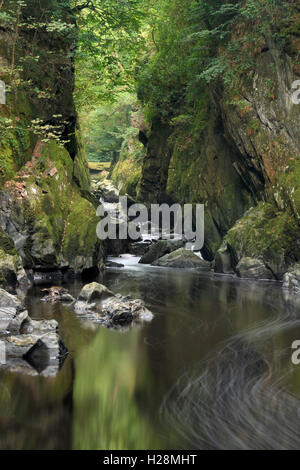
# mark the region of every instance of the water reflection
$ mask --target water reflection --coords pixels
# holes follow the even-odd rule
[[[0,448],[140,449],[201,448],[295,448],[299,441],[297,408],[300,395],[300,368],[291,365],[290,346],[295,339],[300,339],[299,308],[294,297],[284,294],[278,284],[242,282],[220,277],[203,277],[196,273],[150,268],[132,263],[122,270],[110,270],[106,275],[105,282],[109,288],[124,295],[142,298],[155,315],[154,321],[142,328],[133,328],[124,333],[86,327],[69,308],[41,303],[38,292],[33,292],[27,302],[32,318],[54,318],[60,323],[60,333],[70,353],[62,369],[56,378],[28,377],[0,372]],[[82,286],[78,284],[71,287],[71,293],[75,296]]]

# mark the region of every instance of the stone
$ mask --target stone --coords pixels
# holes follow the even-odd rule
[[[141,241],[137,242],[130,244],[129,249],[129,253],[134,255],[137,256],[144,256],[145,254],[149,249],[152,243],[152,241]]]
[[[12,322],[16,314],[16,308],[14,307],[0,307],[0,331],[7,331],[8,329],[9,324]]]
[[[0,282],[5,286],[16,286],[17,282],[17,264],[18,264],[17,260],[17,256],[6,254],[2,251],[0,246]]]
[[[98,199],[103,198],[104,201],[110,203],[115,203],[119,202],[119,192],[118,190],[110,180],[102,180],[100,181],[92,184],[92,190],[95,195]]]
[[[18,298],[18,297],[7,292],[3,289],[0,288],[0,307],[15,307],[13,308],[21,307],[22,305],[21,301]]]
[[[233,265],[234,265],[231,252],[227,244],[223,242],[223,244],[219,250],[217,251],[214,262],[214,270],[216,273],[227,274],[234,274],[235,272]]]
[[[120,296],[113,298],[109,299],[103,306],[102,314],[106,315],[110,321],[114,324],[127,324],[132,322],[133,320],[150,321],[153,319],[153,314],[146,308],[144,302],[139,299],[132,300],[131,297],[124,297]]]
[[[82,300],[87,302],[90,303],[96,300],[100,301],[105,299],[109,297],[113,297],[115,294],[108,289],[104,285],[94,282],[84,286],[80,292],[78,300]]]
[[[124,266],[125,265],[120,263],[109,261],[106,263],[106,267],[113,268],[123,268]]]
[[[270,269],[268,269],[262,261],[258,259],[246,257],[243,257],[237,266],[236,271],[237,269],[238,276],[242,278],[255,279],[267,280],[274,279],[273,275]]]
[[[64,302],[62,301],[68,302],[72,302],[76,300],[70,295],[70,294],[67,289],[60,287],[53,286],[53,287],[47,289],[43,289],[42,292],[46,292],[47,294],[40,300],[47,302],[59,302],[57,301]]]
[[[90,303],[87,301],[79,300],[74,304],[75,313],[83,317],[88,321],[105,325],[109,327],[129,325],[133,322],[148,322],[153,319],[153,315],[145,306],[144,302],[139,299],[133,299],[129,296],[125,297],[119,294],[106,298],[105,302],[98,298],[98,302]]]
[[[144,264],[150,264],[167,254],[171,253],[183,247],[185,242],[182,240],[159,240],[150,246],[149,250],[143,255],[139,263]]]
[[[29,318],[28,313],[28,311],[24,309],[25,310],[16,309],[15,314],[9,323],[6,329],[11,333],[14,334],[19,334],[22,326],[23,322]]]
[[[91,311],[97,306],[96,303],[88,303],[85,301],[81,300],[77,300],[74,305],[74,309],[76,313],[77,314],[81,315],[82,314],[86,314]]]
[[[193,269],[197,269],[201,271],[211,271],[211,264],[203,260],[191,251],[182,248],[171,253],[164,256],[156,261],[152,263],[152,266],[157,266],[170,268]]]
[[[283,288],[292,290],[296,292],[300,292],[300,263],[297,263],[289,269],[287,273],[284,274],[283,281]]]

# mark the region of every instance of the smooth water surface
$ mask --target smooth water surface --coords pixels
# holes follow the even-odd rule
[[[124,257],[125,269],[109,269],[102,280],[113,291],[143,299],[155,316],[152,323],[130,328],[126,331],[113,331],[87,323],[76,317],[72,309],[59,304],[46,304],[40,301],[40,291],[36,287],[27,300],[31,318],[55,318],[59,323],[61,336],[69,350],[69,354],[56,379],[0,371],[0,449],[221,449],[300,448],[300,367],[291,363],[291,343],[300,338],[300,304],[293,295],[283,292],[279,283],[241,281],[224,276],[204,275],[188,271],[153,268],[136,264],[138,259]],[[82,286],[80,283],[69,286],[71,293],[77,294]]]

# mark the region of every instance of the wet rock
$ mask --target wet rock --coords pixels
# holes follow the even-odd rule
[[[19,289],[25,294],[33,285],[33,276],[31,272],[30,271],[26,272],[24,268],[22,266],[18,269],[17,273],[17,277],[18,289]]]
[[[89,313],[89,312],[93,312],[94,309],[96,309],[97,305],[96,303],[88,303],[85,301],[81,300],[77,300],[74,305],[74,309],[76,314],[81,315],[85,315]]]
[[[5,352],[5,363],[1,367],[12,371],[17,363],[20,372],[27,372],[28,364],[26,367],[25,361],[32,366],[34,370],[47,376],[53,376],[58,372],[68,351],[57,332],[58,328],[58,323],[54,320],[50,320],[36,321],[31,319],[26,312],[27,315],[20,326],[18,332],[16,327],[14,335],[12,331],[1,337],[2,345]]]
[[[115,268],[123,268],[124,266],[125,265],[120,263],[109,261],[106,263],[106,267]]]
[[[142,264],[150,264],[162,257],[175,251],[183,247],[185,242],[182,240],[160,240],[150,246],[149,250],[144,254],[139,262]]]
[[[256,279],[266,280],[275,279],[270,269],[268,269],[262,261],[254,258],[244,257],[238,264],[236,269],[239,277],[243,278]]]
[[[55,377],[62,367],[67,355],[67,353],[63,345],[60,349],[58,357],[50,356],[47,346],[42,341],[33,346],[32,351],[30,351],[22,357],[17,357],[9,355],[6,355],[5,363],[0,363],[0,369],[3,370],[18,374],[34,376],[40,375],[46,377]]]
[[[0,307],[12,307],[17,308],[22,306],[22,304],[18,297],[9,293],[3,289],[0,289]]]
[[[67,289],[60,287],[53,286],[53,287],[47,289],[43,289],[42,292],[46,292],[47,294],[40,300],[47,302],[72,302],[76,300],[70,295],[70,294]]]
[[[283,283],[283,288],[293,290],[298,293],[299,291],[300,293],[300,263],[296,264],[290,268],[288,272],[284,274]]]
[[[29,317],[28,312],[22,305],[21,301],[16,297],[0,289],[0,325],[1,353],[5,355],[5,362],[1,356],[2,361],[0,365],[1,369],[9,370],[33,374],[36,370],[39,374],[42,370],[44,375],[55,375],[58,371],[61,364],[62,355],[67,351],[58,334],[58,323],[54,320],[43,320],[41,321],[33,320]],[[43,360],[39,361],[37,351],[43,351]],[[33,368],[28,367],[28,363],[34,366]]]
[[[129,247],[129,253],[134,255],[137,256],[144,256],[145,254],[149,249],[152,244],[152,241],[139,241],[141,242],[132,243]]]
[[[8,331],[8,327],[13,321],[16,315],[17,310],[16,309],[15,307],[0,307],[0,331]]]
[[[115,295],[104,286],[100,285],[94,286],[88,285],[84,292],[85,300],[83,300],[81,292],[78,300],[74,305],[75,312],[86,320],[104,325],[109,327],[129,325],[134,321],[135,322],[151,321],[153,319],[153,315],[145,306],[144,301],[137,299],[133,299],[129,296],[124,297],[119,294]],[[96,297],[92,297],[92,292],[96,292]],[[91,299],[95,301],[92,304]],[[103,297],[103,291],[105,294]]]
[[[14,288],[17,284],[17,256],[13,256],[8,254],[6,254],[0,249],[0,282],[5,286],[9,286],[7,285],[14,286]]]
[[[119,297],[112,298],[105,302],[102,313],[107,316],[110,321],[115,324],[120,324],[131,323],[133,320],[150,321],[153,319],[153,315],[145,306],[144,302],[139,299],[135,299],[135,300],[130,297],[126,297],[118,296]]]
[[[152,263],[152,266],[157,266],[171,268],[194,269],[198,269],[202,271],[211,271],[211,264],[203,260],[191,251],[182,248],[171,253],[164,256],[158,260]]]
[[[98,301],[105,300],[106,298],[114,296],[114,293],[112,292],[103,285],[95,282],[94,282],[84,286],[80,292],[78,300],[81,301],[85,301],[89,303],[90,303],[96,300]]]
[[[20,308],[22,309],[17,308],[6,329],[7,330],[11,333],[14,334],[19,334],[23,323],[29,318],[27,310]]]
[[[58,343],[60,339],[57,333],[58,325],[55,320],[46,321],[48,320],[38,321],[31,320],[29,317],[25,319],[25,323],[30,327],[31,334],[17,334],[8,336],[5,338],[6,344],[6,354],[9,356],[18,357],[22,357],[29,352],[32,347],[39,341],[43,341],[43,342],[49,349],[53,349],[58,348]],[[22,324],[20,328],[22,330]]]
[[[106,202],[111,203],[115,203],[119,202],[119,192],[118,190],[110,180],[100,180],[102,181],[94,182],[92,184],[92,189],[93,193],[97,198],[98,199],[103,198]]]
[[[219,250],[217,251],[214,262],[214,270],[216,273],[229,274],[235,274],[234,265],[232,254],[227,244],[223,242],[223,244]]]
[[[62,354],[66,354],[66,349],[61,340],[59,336],[56,332],[48,332],[40,336],[36,334],[29,335],[25,335],[9,336],[4,340],[6,353],[6,357],[18,357],[23,358],[27,360],[38,350],[42,350],[47,353],[47,357],[48,361],[58,359]]]

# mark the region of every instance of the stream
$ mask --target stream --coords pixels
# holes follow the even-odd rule
[[[98,280],[115,292],[143,299],[154,315],[153,322],[142,325],[136,325],[121,331],[99,328],[77,317],[71,308],[58,303],[41,303],[40,287],[35,287],[27,297],[27,306],[32,319],[56,319],[59,323],[60,335],[70,351],[57,377],[31,376],[4,371],[0,371],[0,449],[158,449],[295,449],[300,447],[300,366],[292,365],[292,342],[300,338],[300,300],[291,294],[283,291],[279,283],[243,281],[231,277],[152,267],[138,264],[138,257],[124,255],[120,258],[110,260],[124,263],[124,268],[109,268]],[[75,297],[83,284],[78,282],[66,286]]]

